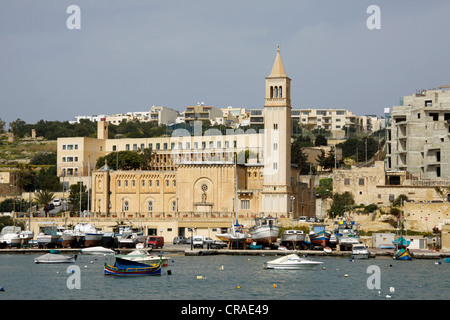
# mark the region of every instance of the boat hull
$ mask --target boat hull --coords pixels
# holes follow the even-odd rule
[[[408,261],[412,260],[412,256],[410,252],[408,250],[402,249],[400,249],[395,253],[394,258],[395,260],[399,260]]]
[[[110,264],[105,263],[104,268],[104,275],[127,276],[142,276],[161,275],[161,265],[160,263],[152,265],[146,265],[141,263],[137,263],[132,261],[128,261],[121,259],[117,258],[114,266],[108,265]]]
[[[277,241],[278,236],[279,232],[279,227],[277,226],[262,226],[253,229],[249,232],[251,232],[251,237],[255,242],[260,243],[267,244],[269,245]]]
[[[48,264],[67,263],[74,263],[76,259],[76,256],[68,256],[57,254],[53,254],[49,253],[51,254],[46,254],[42,256],[35,258],[34,261],[37,264]]]
[[[84,239],[85,239],[84,244],[85,247],[90,247],[101,246],[102,243],[103,233],[86,233]]]
[[[291,243],[297,244],[306,240],[306,234],[302,233],[294,232],[291,231],[298,231],[296,230],[286,230],[288,231],[284,232],[281,238],[281,242],[284,243]]]
[[[37,238],[37,242],[39,247],[56,247],[57,244],[60,237],[59,235],[39,235]]]
[[[317,245],[322,246],[327,246],[330,238],[330,233],[323,230],[318,232],[309,234],[310,242]]]
[[[273,260],[269,261],[264,264],[265,269],[288,270],[313,270],[320,265],[324,263],[322,262],[309,260],[300,258],[295,254],[290,255]]]

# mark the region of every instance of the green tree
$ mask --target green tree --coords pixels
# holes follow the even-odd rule
[[[300,170],[301,174],[307,174],[310,172],[311,164],[306,160],[308,160],[302,149],[304,145],[305,142],[303,137],[299,135],[293,142],[291,146],[291,163],[296,164]]]
[[[80,183],[78,183],[70,186],[69,199],[69,208],[71,212],[76,212],[80,211],[80,197],[81,199],[81,212],[87,209],[88,205],[88,202],[87,187],[83,184],[80,191]]]
[[[327,139],[322,135],[318,135],[315,140],[315,146],[327,146]]]
[[[337,216],[343,216],[346,211],[352,208],[355,203],[354,199],[353,194],[347,191],[341,194],[339,193],[334,193],[333,196],[333,201],[331,206],[329,210],[328,211],[329,216],[333,218]]]
[[[140,169],[143,165],[143,159],[140,154],[136,151],[120,151],[118,152],[112,152],[105,156],[98,158],[96,164],[96,168],[98,169],[102,167],[107,163],[109,167],[113,170],[133,170]],[[147,156],[148,151],[144,152]]]
[[[48,216],[49,210],[49,203],[55,198],[54,193],[47,190],[43,190],[36,194],[36,200],[39,205],[43,206],[43,209],[46,214],[46,216]]]

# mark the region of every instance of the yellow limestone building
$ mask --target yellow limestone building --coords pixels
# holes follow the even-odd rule
[[[143,171],[113,171],[106,166],[92,173],[92,201],[91,212],[97,217],[111,217],[117,220],[130,219],[137,222],[141,219],[154,221],[160,219],[177,221],[176,234],[184,234],[183,228],[206,225],[222,228],[229,227],[236,214],[239,222],[250,225],[254,217],[264,215],[285,218],[290,227],[292,217],[305,216],[313,216],[315,211],[315,191],[309,184],[301,183],[299,169],[291,165],[291,115],[290,80],[286,75],[278,48],[272,71],[266,79],[265,114],[264,120],[265,126],[264,134],[245,133],[222,136],[215,135],[199,137],[193,136],[173,136],[160,141],[174,147],[166,152],[155,150],[153,170]],[[252,152],[248,159],[239,158],[236,165],[234,161],[235,156],[248,149]],[[139,139],[120,139],[120,144],[140,144]],[[109,145],[118,144],[117,139],[105,140],[105,150],[111,149]],[[197,140],[202,148],[193,148]],[[188,144],[191,148],[177,148]],[[149,139],[141,143],[150,143]]]

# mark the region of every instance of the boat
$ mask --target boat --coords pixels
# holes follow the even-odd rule
[[[277,218],[272,217],[268,217],[262,216],[264,217],[255,217],[255,225],[250,228],[249,230],[251,237],[255,242],[264,244],[269,246],[273,243],[276,242],[281,228],[277,224]]]
[[[159,262],[160,260],[163,265],[167,265],[168,261],[169,258],[162,255],[162,251],[159,255],[153,254],[152,254],[148,251],[144,249],[137,249],[125,255],[116,255],[116,258],[120,258],[124,260],[142,263],[144,264],[151,265]]]
[[[115,247],[117,238],[114,232],[104,232],[102,239],[101,245],[108,248]]]
[[[285,230],[282,235],[281,238],[281,243],[282,245],[287,246],[291,245],[295,248],[298,245],[305,241],[306,237],[306,235],[303,231],[299,230],[292,229],[290,230]]]
[[[450,258],[444,258],[444,260],[446,263],[450,263]]]
[[[116,257],[114,265],[110,265],[105,262],[104,269],[104,275],[129,276],[140,276],[157,275],[161,275],[161,261],[158,263],[150,265],[138,262],[127,260],[120,258]]]
[[[81,233],[78,232],[74,230],[67,229],[63,231],[61,237],[62,241],[61,243],[62,247],[70,247],[72,248],[77,246],[78,241],[81,237]]]
[[[24,243],[27,243],[34,238],[34,232],[29,230],[24,230],[19,233],[19,237],[23,240]]]
[[[336,240],[335,244],[340,246],[341,250],[351,249],[353,245],[360,244],[360,239],[358,227],[358,224],[354,221],[336,220],[338,221],[334,221],[334,226],[333,235]],[[331,241],[331,236],[330,239]]]
[[[252,242],[249,246],[249,248],[254,250],[263,249],[263,246],[259,244],[255,243],[257,242]]]
[[[290,254],[274,260],[268,261],[264,263],[264,269],[274,269],[295,270],[313,270],[319,265],[323,264],[323,262],[315,261],[307,259],[301,258],[296,254]]]
[[[119,245],[119,247],[122,247],[135,248],[138,243],[141,243],[145,241],[146,237],[146,236],[141,233],[136,233],[132,231],[123,231],[122,235],[118,241]]]
[[[99,255],[114,254],[115,252],[114,250],[100,246],[95,246],[97,247],[91,247],[80,249],[80,252],[84,253],[82,254],[95,255]]]
[[[60,263],[72,263],[76,261],[77,255],[64,255],[52,253],[48,253],[43,255],[42,255],[34,259],[34,262],[38,264],[39,263],[51,264]]]
[[[53,223],[48,223],[45,225],[40,227],[40,232],[37,236],[36,238],[37,242],[39,248],[52,248],[56,247],[61,236],[62,235],[58,234],[58,230],[57,226]]]
[[[332,249],[330,247],[326,247],[322,250],[326,253],[332,253]]]
[[[413,259],[412,255],[408,248],[409,244],[410,246],[410,241],[406,240],[402,235],[403,223],[403,202],[401,199],[401,205],[400,218],[398,221],[399,238],[393,241],[394,246],[395,244],[396,250],[393,259],[397,260],[410,261]]]
[[[310,224],[310,228],[309,237],[311,243],[315,245],[322,246],[326,246],[328,245],[331,234],[330,232],[326,231],[326,225],[317,223],[313,223],[315,224]]]
[[[352,247],[352,259],[365,259],[369,258],[370,254],[365,244],[354,244]]]
[[[20,247],[22,242],[22,238],[20,236],[20,232],[21,228],[20,227],[10,226],[5,226],[0,233],[0,239],[1,247]]]
[[[78,237],[81,237],[80,241],[84,247],[99,246],[101,245],[102,240],[103,236],[103,232],[99,230],[96,229],[94,225],[87,223],[78,223],[74,228],[74,232],[76,233]]]

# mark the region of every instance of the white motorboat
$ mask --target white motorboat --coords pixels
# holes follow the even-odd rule
[[[274,260],[268,261],[264,263],[264,269],[274,269],[295,270],[313,270],[319,265],[324,263],[322,262],[309,260],[309,259],[300,258],[297,254],[290,254]]]
[[[118,241],[119,243],[119,247],[122,247],[135,248],[138,243],[141,243],[145,241],[146,238],[147,237],[141,234],[138,234],[134,232],[125,231],[122,235]]]
[[[159,262],[161,259],[161,264],[167,264],[169,258],[164,256],[158,255],[154,255],[149,252],[146,250],[141,249],[137,249],[125,255],[116,255],[116,257],[131,261],[138,262],[146,264],[155,264]]]
[[[216,234],[216,237],[221,240],[227,242],[231,241],[232,242],[242,243],[251,237],[244,229],[242,225],[239,224],[237,220],[236,219],[236,223],[231,226],[226,233]]]
[[[368,259],[370,254],[365,244],[354,244],[352,247],[352,259]]]
[[[20,247],[22,240],[20,237],[20,232],[21,228],[20,227],[10,226],[6,226],[1,230],[0,237],[0,246],[3,247]]]
[[[40,233],[36,238],[38,245],[38,247],[56,247],[58,241],[60,237],[61,236],[56,234]]]
[[[24,230],[19,233],[20,238],[23,240],[25,241],[23,242],[28,242],[30,240],[34,238],[34,232],[29,230]]]
[[[82,242],[84,242],[84,246],[87,247],[96,246],[100,246],[102,241],[103,235],[104,233],[101,231],[96,229],[94,225],[87,223],[78,223],[74,228],[75,232],[81,235]]]
[[[72,256],[67,255],[55,254],[51,253],[47,253],[34,259],[34,262],[37,263],[53,264],[56,263],[72,263],[76,261],[77,255],[70,255]]]
[[[255,218],[255,225],[250,228],[249,231],[253,240],[258,243],[264,243],[269,245],[273,243],[277,240],[280,228],[277,224],[277,219],[272,217],[267,217],[259,217]]]
[[[93,255],[105,255],[114,254],[115,252],[114,250],[100,246],[95,246],[97,247],[90,247],[82,249],[79,250],[84,254]]]

